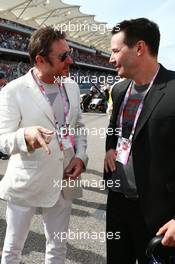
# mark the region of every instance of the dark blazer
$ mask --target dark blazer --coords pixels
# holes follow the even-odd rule
[[[149,229],[154,232],[169,220],[175,215],[175,72],[167,70],[162,66],[161,67],[152,87],[144,101],[144,106],[140,115],[133,140],[132,148],[133,158],[133,163],[140,203],[147,224]],[[128,86],[131,80],[126,80],[117,84],[116,84],[112,91],[113,105],[113,110],[110,122],[109,127],[115,129],[116,125],[117,117],[121,103],[122,102]],[[117,135],[108,133],[106,141],[106,150],[115,149],[117,142]],[[107,180],[110,175],[105,173],[103,177]]]

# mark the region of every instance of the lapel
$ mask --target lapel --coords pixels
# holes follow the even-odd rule
[[[119,113],[120,108],[129,85],[131,81],[132,80],[128,79],[123,81],[120,83],[116,83],[116,89],[114,85],[112,92],[113,94],[113,108],[114,114],[113,112],[114,118],[114,122],[116,125],[118,115]]]
[[[72,81],[70,78],[66,78],[65,80],[64,78],[63,84],[64,82],[65,91],[66,91],[69,103],[69,110],[67,118],[70,124],[71,116],[72,111],[73,113],[73,102],[76,100],[73,100],[73,96],[75,96],[75,93],[72,94],[72,92],[74,89],[73,85],[74,85],[73,79]]]
[[[133,140],[135,140],[141,130],[145,124],[148,120],[151,114],[163,97],[166,91],[164,88],[166,87],[166,75],[165,77],[166,69],[161,66],[160,64],[160,69],[156,78],[151,89],[146,97],[144,101],[144,105],[141,113],[138,120],[134,136]]]
[[[45,98],[41,92],[38,86],[33,78],[31,71],[32,69],[26,74],[26,85],[28,89],[29,87],[30,94],[35,102],[39,107],[41,110],[50,121],[55,127],[55,121],[52,109],[50,105]],[[66,78],[63,83],[68,97],[69,102],[69,106],[68,119],[69,121],[71,119],[70,115],[71,115],[73,107],[73,101],[75,100],[72,100],[73,96],[72,91],[74,87],[72,87],[74,82],[68,78]],[[75,97],[75,92],[74,95]]]
[[[26,75],[27,88],[29,88],[30,95],[32,96],[33,100],[38,105],[41,110],[45,115],[51,122],[55,127],[55,122],[54,117],[51,106],[50,105],[45,98],[41,92],[38,86],[33,78],[33,77],[31,72],[32,68]]]

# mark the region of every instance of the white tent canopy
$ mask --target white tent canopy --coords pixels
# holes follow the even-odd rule
[[[76,5],[71,5],[63,3],[61,0],[15,0],[11,1],[5,0],[0,0],[0,17],[11,20],[15,22],[19,23],[36,28],[47,25],[51,25],[61,30],[66,31],[68,39],[88,46],[92,46],[100,50],[109,51],[110,43],[110,31],[104,22],[98,22],[94,20],[94,15],[88,15],[80,12],[80,6]]]

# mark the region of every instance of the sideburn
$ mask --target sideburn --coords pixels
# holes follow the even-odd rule
[[[49,57],[45,57],[45,61],[51,65],[52,67],[53,65],[53,64]]]

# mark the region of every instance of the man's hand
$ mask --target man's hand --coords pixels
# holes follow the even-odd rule
[[[104,167],[106,172],[110,171],[109,170],[109,168],[112,172],[116,170],[116,157],[117,153],[116,150],[112,149],[110,149],[110,150],[106,152],[106,155],[104,161]]]
[[[164,237],[161,242],[164,246],[175,247],[175,220],[170,220],[170,221],[165,224],[165,225],[160,228],[156,235],[164,235]]]
[[[31,127],[27,127],[24,132],[24,135],[27,146],[29,151],[35,150],[35,149],[43,147],[45,151],[49,154],[51,153],[51,151],[47,144],[49,144],[53,136],[54,132],[52,131],[39,126],[33,126]]]
[[[67,167],[65,168],[64,173],[64,178],[70,179],[69,178],[73,180],[77,178],[82,172],[84,168],[84,164],[82,160],[79,158],[73,158]]]

